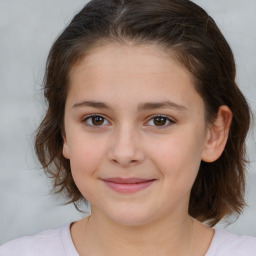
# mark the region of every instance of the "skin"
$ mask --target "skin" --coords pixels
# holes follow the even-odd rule
[[[195,90],[191,74],[174,59],[153,46],[107,45],[96,49],[72,68],[70,75],[70,86],[66,102],[64,122],[65,126],[63,154],[70,161],[73,178],[78,188],[91,205],[91,217],[74,223],[71,227],[72,238],[79,255],[144,255],[188,255],[205,255],[215,231],[190,218],[188,214],[188,206],[191,188],[197,175],[201,160],[212,162],[220,156],[224,149],[232,116],[231,112],[225,105],[220,108],[215,124],[210,126],[206,124],[204,101]],[[101,180],[110,177],[155,179],[150,186],[134,193],[120,193],[112,190]],[[138,107],[147,102],[165,102],[171,101],[180,107],[167,107],[139,110]],[[105,103],[110,108],[102,108],[98,106],[88,106],[84,101],[95,101]],[[102,117],[100,125],[95,125],[95,120],[87,116],[95,113]],[[164,115],[163,121],[157,126],[152,115]]]

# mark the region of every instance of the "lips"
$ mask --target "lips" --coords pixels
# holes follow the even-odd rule
[[[142,190],[150,186],[155,180],[156,179],[152,179],[132,178],[126,178],[112,177],[110,178],[102,179],[102,180],[108,187],[117,192],[122,193],[134,193],[138,191]]]

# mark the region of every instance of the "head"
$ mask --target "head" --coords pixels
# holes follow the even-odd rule
[[[75,204],[84,198],[75,183],[71,171],[70,158],[63,156],[63,144],[65,144],[65,108],[67,99],[70,92],[75,68],[84,61],[103,49],[111,48],[121,49],[133,47],[137,49],[145,47],[161,52],[166,58],[180,66],[191,78],[191,84],[203,103],[205,127],[213,127],[218,116],[219,111],[223,105],[231,111],[233,116],[225,145],[220,155],[214,159],[206,156],[200,160],[196,177],[192,187],[189,202],[189,215],[201,221],[207,221],[210,225],[214,225],[224,217],[234,213],[240,214],[244,205],[245,173],[245,139],[250,125],[250,108],[235,82],[236,71],[232,52],[228,44],[213,20],[205,11],[195,4],[187,0],[112,1],[95,0],[88,3],[75,17],[54,43],[48,57],[44,85],[45,97],[48,103],[48,110],[38,130],[35,142],[36,152],[45,170],[54,180],[54,187],[57,192],[64,192],[69,201]]]

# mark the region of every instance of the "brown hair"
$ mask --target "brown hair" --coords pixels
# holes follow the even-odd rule
[[[212,18],[200,7],[188,0],[93,0],[88,3],[75,17],[53,44],[48,57],[44,82],[44,94],[49,107],[44,118],[37,131],[35,142],[35,149],[40,162],[48,175],[54,179],[54,186],[55,192],[64,192],[69,203],[73,202],[75,206],[83,197],[73,181],[69,160],[65,159],[62,154],[63,141],[62,136],[65,103],[69,84],[69,74],[71,67],[95,47],[109,43],[155,44],[166,52],[170,50],[183,65],[193,74],[195,87],[198,92],[204,100],[206,117],[207,122],[213,122],[221,105],[227,105],[231,110],[233,114],[229,137],[223,153],[219,159],[212,163],[201,162],[199,172],[192,189],[189,205],[189,215],[201,221],[206,221],[212,227],[224,217],[234,213],[240,214],[245,204],[244,198],[245,184],[245,167],[247,162],[245,158],[245,140],[250,124],[251,112],[245,98],[235,82],[236,70],[232,52],[228,44]]]

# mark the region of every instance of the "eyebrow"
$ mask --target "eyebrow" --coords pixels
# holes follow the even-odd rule
[[[174,109],[179,111],[183,111],[188,110],[185,106],[181,105],[179,105],[171,101],[164,101],[162,102],[148,102],[139,104],[138,109],[138,111],[152,110],[156,109],[165,108],[169,108]],[[102,102],[94,101],[81,101],[83,102],[75,103],[72,108],[84,107],[86,106],[101,109],[105,109],[109,110],[112,109],[111,107],[106,104]]]

